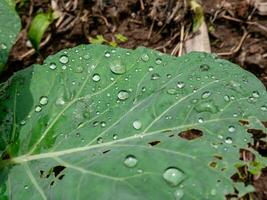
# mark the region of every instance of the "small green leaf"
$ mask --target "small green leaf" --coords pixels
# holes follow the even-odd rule
[[[50,12],[46,13],[38,13],[33,19],[30,26],[28,33],[29,40],[30,40],[33,46],[36,50],[39,50],[39,46],[43,36],[45,32],[49,26],[53,21],[56,18],[54,18],[52,13]]]
[[[128,38],[122,34],[115,34],[115,38],[121,42],[125,42],[128,41]]]
[[[0,111],[0,197],[18,200],[52,199],[139,200],[170,200],[175,199],[196,200],[224,200],[226,195],[238,192],[240,196],[252,191],[252,186],[234,182],[231,177],[237,173],[237,166],[249,167],[250,163],[240,160],[240,149],[245,149],[254,153],[256,161],[263,163],[266,158],[254,152],[250,144],[253,144],[253,138],[249,131],[254,128],[259,132],[267,132],[263,122],[267,121],[267,94],[264,85],[252,74],[229,62],[204,53],[191,53],[182,57],[174,57],[142,47],[132,50],[100,45],[82,45],[75,48],[65,50],[47,58],[43,65],[35,65],[17,73],[4,85],[0,85]],[[256,170],[264,166],[255,163]]]
[[[116,41],[115,41],[108,42],[109,45],[113,47],[117,47],[117,45],[118,45]]]
[[[10,0],[0,0],[0,74],[3,70],[6,62],[11,48],[15,42],[18,34],[21,28],[20,19],[16,11],[14,6],[14,2]]]
[[[106,41],[102,35],[97,35],[96,38],[90,38],[90,43],[93,44],[103,44],[105,41],[106,43]]]

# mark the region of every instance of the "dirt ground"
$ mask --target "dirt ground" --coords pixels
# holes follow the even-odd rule
[[[79,44],[89,43],[91,38],[101,35],[108,41],[115,41],[114,35],[119,33],[127,37],[129,41],[123,42],[118,44],[119,46],[132,49],[142,45],[148,47],[170,54],[177,55],[181,52],[177,48],[185,38],[182,35],[182,28],[188,37],[192,36],[192,22],[193,14],[185,0],[82,0],[46,0],[42,1],[38,0],[17,0],[17,9],[22,19],[22,30],[18,39],[11,52],[8,63],[9,69],[2,75],[0,80],[5,80],[12,75],[13,72],[26,67],[34,63],[41,63],[47,56],[55,53],[64,48],[76,46]],[[205,19],[209,32],[209,38],[212,52],[237,64],[254,74],[267,86],[267,14],[262,14],[255,8],[253,0],[202,0],[205,15]],[[27,31],[31,21],[35,14],[40,11],[48,11],[51,10],[58,10],[61,14],[61,19],[56,20],[49,28],[45,34],[39,55],[31,48],[27,39]],[[244,199],[267,199],[267,168],[260,177],[250,177],[248,181],[252,182],[256,188],[256,192]],[[262,142],[257,150],[263,155],[267,157],[267,145]]]

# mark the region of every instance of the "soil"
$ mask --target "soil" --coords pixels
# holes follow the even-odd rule
[[[22,30],[15,45],[12,50],[8,62],[9,69],[3,73],[0,79],[1,81],[5,80],[12,75],[15,71],[25,68],[34,63],[42,63],[47,56],[55,53],[62,49],[76,46],[80,44],[90,43],[90,39],[96,37],[96,35],[101,35],[108,41],[115,41],[115,34],[120,33],[127,37],[129,41],[118,43],[119,46],[133,49],[139,46],[144,46],[162,51],[162,52],[177,55],[180,53],[174,50],[181,41],[181,30],[183,26],[188,37],[192,36],[192,23],[193,13],[188,7],[186,1],[164,0],[95,0],[88,1],[78,0],[54,0],[50,1],[46,0],[42,1],[36,0],[17,0],[17,9],[22,21]],[[208,27],[211,47],[212,52],[235,63],[256,75],[264,84],[267,88],[267,14],[260,13],[255,7],[252,0],[203,0],[202,3],[205,15],[205,20]],[[54,22],[45,33],[42,45],[39,53],[36,53],[29,45],[27,38],[27,31],[31,21],[35,14],[40,11],[48,11],[50,10],[56,10],[60,12],[62,17]],[[267,199],[267,169],[262,172],[261,177],[252,177],[250,180],[256,188],[256,192],[243,199]],[[265,143],[260,145],[261,149],[257,148],[262,155],[267,155],[267,146]]]

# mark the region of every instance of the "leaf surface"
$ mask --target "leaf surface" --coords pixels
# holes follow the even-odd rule
[[[9,52],[16,40],[16,38],[20,30],[21,25],[20,24],[20,19],[16,12],[12,1],[8,0],[0,0],[0,25],[1,23],[0,32],[0,73],[4,68],[4,66],[7,60]]]
[[[16,199],[95,199],[99,200],[114,199],[140,200],[185,199],[225,199],[225,195],[234,193],[235,188],[241,196],[252,190],[251,186],[246,187],[240,182],[234,182],[231,178],[237,171],[236,166],[251,165],[239,159],[240,149],[246,149],[254,153],[258,162],[264,163],[266,160],[251,149],[248,144],[253,142],[252,136],[247,130],[255,129],[266,132],[262,121],[266,121],[267,105],[266,90],[262,83],[250,73],[227,61],[219,59],[212,55],[204,53],[193,53],[177,58],[144,48],[129,50],[99,45],[88,45],[66,50],[47,58],[43,65],[36,65],[18,73],[1,88],[1,133],[0,150],[2,154],[1,166],[1,196]]]

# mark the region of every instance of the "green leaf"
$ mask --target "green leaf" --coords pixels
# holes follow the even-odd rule
[[[107,42],[103,36],[101,35],[97,35],[96,38],[90,38],[90,43],[93,44],[104,44],[102,43]]]
[[[8,0],[0,0],[0,74],[3,70],[6,62],[11,48],[15,42],[21,27],[20,23],[20,19],[15,10],[15,8],[12,1]]]
[[[28,33],[29,40],[30,40],[33,46],[36,50],[39,50],[39,46],[44,34],[49,26],[54,20],[53,14],[50,12],[46,13],[38,13],[33,19],[30,26]]]
[[[125,42],[128,41],[128,38],[122,34],[115,34],[115,38],[121,42]]]
[[[255,129],[267,132],[261,121],[267,121],[267,98],[265,86],[250,73],[229,62],[204,53],[193,53],[177,58],[144,48],[129,50],[99,45],[83,45],[75,48],[66,50],[47,58],[43,65],[36,65],[19,72],[8,81],[2,90],[0,110],[1,142],[0,150],[2,155],[0,163],[1,191],[2,198],[23,199],[90,199],[103,200],[107,199],[122,200],[202,199],[225,199],[226,194],[234,193],[236,188],[241,196],[253,190],[251,186],[246,186],[241,182],[236,183],[231,178],[237,171],[236,167],[250,164],[240,160],[240,148],[254,152],[248,144],[253,144],[252,136],[247,130]],[[256,160],[267,160],[256,153]]]

